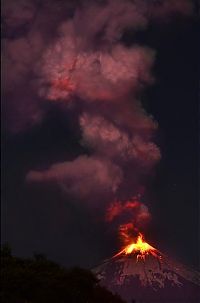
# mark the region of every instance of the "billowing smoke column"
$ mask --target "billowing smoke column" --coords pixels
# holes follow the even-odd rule
[[[76,5],[71,16],[58,22],[57,16],[52,20],[56,27],[56,34],[47,38],[45,43],[43,33],[38,34],[38,23],[32,30],[32,34],[28,35],[29,43],[25,40],[16,42],[14,51],[7,40],[7,47],[10,51],[9,56],[14,57],[18,64],[11,75],[11,83],[15,78],[15,72],[22,76],[26,75],[27,65],[36,76],[34,80],[26,86],[25,91],[31,88],[37,91],[39,103],[46,99],[59,105],[63,103],[74,111],[79,113],[79,125],[82,135],[81,144],[88,150],[87,154],[81,155],[71,161],[54,164],[46,170],[40,171],[30,171],[26,178],[28,182],[56,182],[68,196],[72,196],[91,207],[104,209],[106,222],[111,222],[119,227],[120,232],[125,240],[128,232],[137,232],[150,218],[150,214],[143,201],[145,194],[145,184],[153,169],[161,157],[159,148],[153,143],[153,138],[157,125],[151,116],[147,115],[138,98],[141,91],[146,85],[152,84],[154,80],[151,71],[155,55],[152,49],[137,44],[127,47],[123,44],[122,35],[127,28],[135,31],[146,28],[151,20],[165,20],[178,13],[187,15],[191,10],[190,2],[185,0],[166,0],[161,1],[151,0],[108,0],[106,1],[83,1]],[[31,98],[31,125],[41,119],[40,108]],[[32,8],[31,13],[27,10],[24,16],[25,21],[33,19],[36,12]],[[53,14],[48,5],[47,21]],[[28,55],[19,60],[21,50]],[[48,32],[48,22],[44,29]],[[35,3],[28,0],[29,5]]]

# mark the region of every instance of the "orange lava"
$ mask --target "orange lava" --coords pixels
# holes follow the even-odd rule
[[[118,253],[113,257],[116,257],[120,255],[125,255],[136,254],[137,256],[137,260],[141,259],[144,260],[145,260],[146,256],[151,255],[152,255],[157,258],[161,259],[161,257],[158,250],[144,241],[144,238],[142,234],[140,232],[134,244],[134,242],[126,246]]]

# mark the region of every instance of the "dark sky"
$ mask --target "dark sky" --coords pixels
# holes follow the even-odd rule
[[[171,253],[175,255],[186,263],[197,266],[198,262],[199,217],[198,180],[198,159],[199,155],[198,136],[198,78],[199,56],[198,33],[198,27],[196,22],[184,22],[180,24],[173,24],[164,32],[160,31],[156,33],[152,33],[152,38],[148,37],[150,45],[152,42],[157,50],[157,60],[155,70],[158,81],[156,85],[148,91],[147,96],[150,100],[147,104],[148,111],[153,114],[159,124],[159,129],[158,140],[160,144],[162,153],[162,159],[158,167],[156,177],[152,187],[155,198],[153,208],[154,216],[153,225],[153,232],[155,232],[158,243]]]
[[[150,200],[149,207],[153,217],[152,221],[146,232],[147,239],[162,251],[187,264],[194,267],[198,267],[198,214],[199,210],[198,193],[198,69],[199,56],[198,37],[198,25],[195,17],[184,20],[175,19],[172,23],[161,25],[152,23],[147,30],[136,33],[128,32],[124,34],[123,41],[128,44],[135,42],[147,45],[155,49],[157,54],[153,71],[156,78],[156,83],[145,91],[142,96],[143,103],[146,110],[153,115],[159,126],[155,140],[161,148],[162,158],[156,169],[155,177],[149,183]],[[24,182],[26,173],[34,167],[46,167],[55,162],[63,161],[83,152],[83,148],[79,145],[80,136],[79,132],[73,133],[64,113],[52,104],[48,109],[46,117],[39,125],[18,134],[11,134],[3,124],[2,143],[2,242],[8,241],[16,255],[29,256],[36,252],[40,252],[66,266],[78,265],[85,266],[93,266],[114,253],[118,250],[117,243],[112,238],[104,225],[86,211],[71,200],[66,202],[66,197],[55,186],[31,186]],[[3,111],[4,119],[7,113]]]

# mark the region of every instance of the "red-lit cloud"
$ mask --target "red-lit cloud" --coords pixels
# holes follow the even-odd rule
[[[54,183],[66,194],[84,202],[88,199],[94,203],[102,203],[107,211],[106,220],[110,222],[121,220],[124,224],[134,229],[150,219],[148,208],[141,202],[142,198],[135,200],[131,198],[139,193],[139,189],[145,186],[145,182],[160,159],[161,155],[159,148],[153,140],[157,125],[153,118],[146,113],[138,97],[140,92],[155,81],[152,72],[153,64],[155,60],[155,52],[147,46],[132,43],[128,48],[123,41],[123,32],[130,28],[133,33],[146,28],[150,22],[159,22],[167,20],[179,14],[184,16],[190,14],[192,9],[190,1],[184,0],[165,0],[161,1],[145,0],[136,0],[78,1],[65,1],[48,1],[20,0],[4,2],[3,22],[7,31],[3,42],[4,54],[4,63],[3,68],[5,76],[3,87],[5,98],[5,107],[8,113],[8,129],[12,132],[22,132],[42,122],[47,110],[43,105],[53,102],[59,107],[61,103],[74,105],[72,110],[79,114],[78,127],[81,133],[80,143],[86,150],[88,155],[80,155],[71,161],[53,164],[47,169],[37,170],[33,167],[27,174],[26,178],[27,182]],[[110,201],[105,207],[105,202]]]

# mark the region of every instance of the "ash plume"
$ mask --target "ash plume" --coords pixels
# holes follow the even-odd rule
[[[9,1],[4,3],[4,22],[8,33],[4,40],[5,55],[4,68],[11,70],[4,81],[4,92],[10,104],[4,104],[12,117],[8,127],[11,131],[20,132],[41,122],[45,114],[44,103],[53,102],[59,107],[63,104],[69,107],[68,116],[72,110],[79,113],[79,126],[82,136],[80,144],[87,149],[87,155],[80,155],[71,161],[66,161],[62,163],[55,163],[47,169],[38,171],[34,167],[26,176],[26,182],[56,183],[66,194],[84,202],[101,203],[106,213],[106,220],[110,222],[117,219],[120,224],[131,224],[135,229],[150,219],[148,208],[139,200],[143,200],[140,189],[145,187],[146,182],[161,157],[159,147],[152,141],[158,125],[153,118],[145,112],[138,97],[146,85],[151,85],[154,81],[152,70],[155,58],[155,51],[146,46],[134,44],[128,47],[123,44],[122,36],[125,30],[130,29],[134,32],[146,28],[151,21],[159,22],[163,19],[167,21],[177,14],[187,15],[191,13],[192,7],[190,1],[184,0],[155,1],[139,0],[75,1],[26,1],[20,0],[16,9],[16,1]],[[135,202],[135,196],[139,197]]]

